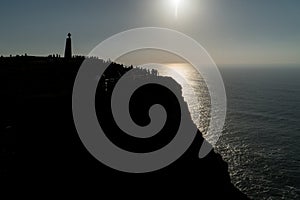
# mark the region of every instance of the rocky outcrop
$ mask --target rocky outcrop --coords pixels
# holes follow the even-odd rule
[[[8,123],[3,130],[2,137],[7,138],[3,133],[16,136],[15,145],[5,144],[6,151],[14,152],[16,156],[12,156],[6,169],[2,170],[1,176],[14,177],[26,177],[31,179],[49,183],[49,180],[59,180],[63,179],[69,182],[95,181],[101,193],[107,193],[111,195],[120,194],[124,197],[139,194],[154,198],[166,196],[174,197],[185,194],[188,199],[190,194],[201,199],[246,199],[248,198],[231,184],[227,164],[220,155],[212,151],[203,159],[198,158],[199,149],[204,139],[198,130],[195,140],[187,151],[176,161],[163,169],[149,173],[125,173],[109,168],[98,161],[87,151],[79,138],[74,125],[72,113],[72,87],[77,70],[83,60],[81,57],[66,61],[59,59],[32,58],[26,61],[1,61],[1,71],[9,75],[7,79],[1,79],[13,89],[18,89],[16,94],[7,89],[5,113],[10,113],[7,120],[2,122]],[[122,132],[115,123],[111,114],[110,105],[111,90],[101,86],[105,80],[101,77],[96,97],[96,109],[99,122],[109,139],[117,145],[128,150],[141,153],[155,150],[170,142],[176,134],[182,116],[186,115],[187,109],[180,109],[179,102],[184,99],[177,99],[167,88],[153,84],[144,87],[135,93],[130,102],[130,112],[133,119],[137,124],[144,125],[149,123],[148,111],[150,106],[154,104],[161,104],[166,110],[168,117],[165,125],[161,132],[148,139],[139,139],[130,137]],[[114,75],[114,71],[125,73],[130,69],[119,65],[111,64],[105,79],[110,76],[115,78],[112,84],[118,81],[118,77]],[[165,79],[180,93],[180,87],[173,79],[162,77],[151,77]],[[93,61],[101,65],[102,61]]]

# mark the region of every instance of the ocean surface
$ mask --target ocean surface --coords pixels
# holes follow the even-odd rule
[[[229,165],[229,170],[233,184],[253,199],[300,199],[300,66],[224,66],[219,68],[221,74],[225,85],[227,98],[227,112],[225,124],[222,135],[216,144],[215,149]],[[170,64],[157,68],[161,76],[171,76],[183,85],[183,95],[188,104],[193,119],[200,130],[202,131],[205,138],[211,137],[206,132],[210,116],[210,99],[205,82],[197,72],[191,67],[186,64]],[[186,82],[181,82],[182,76]]]

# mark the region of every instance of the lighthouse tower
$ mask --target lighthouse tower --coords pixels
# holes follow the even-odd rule
[[[69,32],[67,36],[69,37],[66,39],[66,41],[65,52],[64,57],[69,59],[70,58],[72,57],[72,53],[71,42],[71,35]]]

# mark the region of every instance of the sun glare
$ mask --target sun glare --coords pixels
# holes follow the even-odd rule
[[[175,8],[175,17],[178,18],[178,11],[179,5],[181,1],[182,0],[172,0]]]

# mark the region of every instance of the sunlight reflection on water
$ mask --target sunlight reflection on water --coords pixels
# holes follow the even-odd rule
[[[299,132],[300,116],[300,95],[299,91],[300,85],[300,68],[275,68],[270,71],[268,68],[244,68],[240,67],[236,68],[220,68],[221,73],[225,84],[228,101],[228,107],[226,120],[222,136],[217,143],[215,150],[220,153],[229,166],[229,171],[233,184],[250,197],[254,199],[298,199],[300,195],[300,174],[299,170],[300,164]],[[204,138],[209,139],[210,135],[206,133],[210,117],[210,97],[205,82],[191,65],[184,63],[175,63],[156,68],[161,76],[170,76],[182,85],[183,96],[188,105],[192,118],[197,126],[203,134]],[[187,83],[181,83],[179,76],[184,77]],[[191,92],[185,84],[189,84],[193,90]],[[199,120],[195,120],[200,116]]]
[[[171,77],[176,81],[182,86],[182,94],[185,101],[187,102],[190,113],[193,120],[196,125],[205,136],[209,122],[210,112],[210,100],[208,90],[204,81],[200,75],[190,64],[186,63],[171,63],[169,64],[163,64],[164,67],[153,65],[152,64],[151,69],[155,69],[158,70],[160,76],[167,76]]]

